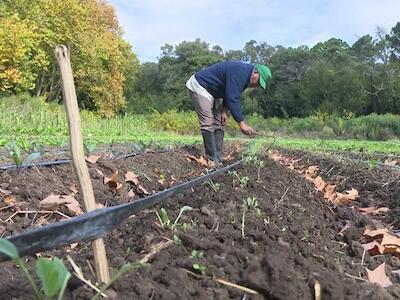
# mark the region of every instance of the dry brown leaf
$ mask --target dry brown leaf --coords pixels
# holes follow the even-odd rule
[[[95,168],[97,169],[95,169],[97,174],[103,177],[105,177],[104,173],[99,169]]]
[[[134,191],[132,189],[128,192],[127,197],[129,198],[133,198],[135,195]]]
[[[386,276],[385,269],[385,263],[382,263],[382,264],[372,271],[366,268],[367,273],[368,281],[372,283],[376,283],[383,287],[387,287],[391,285],[392,285],[392,283],[387,275]]]
[[[118,170],[112,174],[111,177],[104,177],[103,181],[105,185],[107,185],[110,191],[115,191],[119,189],[123,186],[120,182],[117,181],[118,175]]]
[[[384,234],[388,233],[388,229],[384,228],[375,230],[366,229],[363,234],[363,235],[370,238],[376,238],[374,239],[381,238],[382,238]]]
[[[85,156],[85,160],[90,163],[93,164],[95,164],[98,160],[99,159],[102,157],[98,155],[90,155],[86,157]]]
[[[149,195],[149,192],[143,187],[139,184],[138,187],[138,192],[139,192],[145,195]]]
[[[372,242],[365,244],[363,244],[363,246],[368,252],[371,256],[376,255],[380,255],[384,253],[385,247],[380,244],[380,243],[376,241],[372,241]]]
[[[397,237],[389,233],[384,233],[383,236],[381,244],[384,246],[396,246],[400,247],[400,238]]]
[[[319,191],[323,191],[327,185],[327,183],[323,180],[321,176],[317,176],[314,181],[314,184],[318,192]]]
[[[63,198],[65,202],[64,204],[72,214],[77,215],[75,216],[83,214],[82,208],[81,207],[78,201],[71,195],[63,195],[59,197],[61,197]]]
[[[369,214],[376,215],[381,214],[385,212],[389,211],[389,208],[385,207],[379,207],[381,208],[373,207],[359,207],[358,210],[359,211],[363,214]]]
[[[41,226],[49,224],[49,223],[46,219],[46,218],[42,216],[36,220],[35,225],[37,226]]]
[[[201,156],[198,158],[192,155],[186,155],[186,157],[189,161],[193,161],[193,160],[197,162],[200,166],[210,169],[214,168],[215,166],[214,162],[211,162],[213,161],[207,159],[202,156]]]
[[[398,160],[390,160],[386,159],[384,162],[384,164],[388,165],[395,166],[400,163],[399,162]]]
[[[135,184],[136,185],[138,185],[139,184],[138,177],[136,174],[131,171],[127,171],[125,175],[125,182],[131,182]]]
[[[318,171],[319,171],[319,167],[317,166],[309,166],[306,170],[305,172],[307,176],[308,175],[312,177],[315,177],[316,176]]]
[[[384,249],[383,254],[396,254],[398,249],[400,248],[396,246],[384,246]]]
[[[106,207],[104,205],[100,203],[96,203],[96,209],[100,209]]]
[[[78,201],[72,195],[56,195],[52,193],[48,196],[45,199],[41,200],[39,204],[40,208],[48,210],[55,210],[62,205],[66,206],[71,213],[75,215],[79,215],[84,213],[83,212]]]
[[[13,195],[9,194],[10,195],[5,195],[3,198],[3,202],[7,205],[11,205],[15,203],[16,203],[16,199]]]
[[[335,202],[338,203],[346,204],[349,203],[357,198],[358,196],[359,195],[357,190],[353,188],[350,190],[348,190],[343,193],[341,193],[337,192],[336,195]]]
[[[324,190],[324,198],[331,202],[335,202],[334,201],[336,197],[336,195],[335,188],[336,190],[336,185],[333,185],[327,184]]]
[[[78,190],[75,185],[76,184],[72,184],[69,188],[69,189],[73,194],[77,194],[78,192]]]

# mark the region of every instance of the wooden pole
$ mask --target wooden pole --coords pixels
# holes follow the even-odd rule
[[[74,168],[77,174],[80,187],[81,194],[83,198],[86,212],[96,209],[96,206],[93,189],[91,181],[84,157],[83,142],[79,110],[77,100],[72,71],[70,60],[70,56],[68,48],[64,45],[56,46],[55,53],[60,68],[62,88],[68,120],[69,127],[71,148]],[[110,280],[108,265],[103,239],[97,239],[92,242],[98,283],[108,283]]]

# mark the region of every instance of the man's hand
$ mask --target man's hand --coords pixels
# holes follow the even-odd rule
[[[241,131],[243,134],[251,136],[256,134],[256,132],[253,128],[249,126],[243,121],[242,120],[239,124]]]
[[[222,126],[226,126],[224,125],[226,124],[228,119],[228,115],[226,111],[224,109],[221,113],[221,122]]]

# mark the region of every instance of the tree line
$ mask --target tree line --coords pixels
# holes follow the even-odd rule
[[[257,113],[267,117],[304,117],[316,114],[326,115],[355,116],[371,114],[400,113],[400,21],[388,32],[381,28],[377,28],[375,36],[367,35],[362,36],[352,45],[335,37],[311,47],[301,46],[296,48],[269,45],[265,42],[250,41],[245,44],[242,50],[230,50],[224,52],[220,46],[216,45],[212,47],[207,43],[198,39],[194,41],[185,41],[175,46],[166,44],[161,48],[162,51],[157,63],[145,63],[140,66],[139,77],[133,94],[128,96],[130,110],[140,113],[153,110],[164,111],[170,109],[187,110],[192,107],[185,86],[185,82],[191,74],[204,67],[220,61],[234,59],[254,64],[263,63],[270,65],[273,77],[267,91],[259,89],[246,92],[243,101],[244,110],[246,114]]]
[[[61,90],[56,61],[53,52],[55,45],[64,44],[70,47],[75,82],[80,108],[98,111],[101,115],[109,117],[119,113],[129,112],[142,114],[154,111],[163,112],[172,109],[180,111],[192,110],[192,105],[184,83],[195,71],[217,62],[234,59],[254,64],[265,63],[271,66],[273,78],[267,90],[248,90],[243,97],[243,109],[246,114],[256,113],[265,117],[302,117],[318,114],[354,116],[371,114],[400,113],[400,21],[388,31],[378,27],[374,36],[364,35],[351,45],[342,40],[334,38],[321,42],[310,48],[306,46],[295,47],[273,46],[263,41],[249,40],[241,50],[224,50],[218,45],[211,46],[203,40],[184,41],[176,45],[164,44],[157,62],[140,64],[129,43],[122,38],[123,32],[112,6],[104,0],[1,0],[0,5],[0,97],[12,94],[27,93],[41,98],[45,101],[61,101]]]

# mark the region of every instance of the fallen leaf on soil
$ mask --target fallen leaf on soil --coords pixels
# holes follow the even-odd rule
[[[5,195],[3,199],[3,202],[7,205],[11,205],[15,203],[16,201],[15,197],[14,196],[10,194],[11,195]]]
[[[383,236],[383,238],[381,244],[384,246],[388,246],[388,245],[392,246],[396,246],[400,247],[400,238],[397,237],[389,233],[385,233]]]
[[[85,160],[90,163],[93,164],[95,164],[98,160],[99,159],[102,157],[98,155],[90,155],[86,157],[85,156]]]
[[[36,226],[41,226],[49,224],[49,223],[42,215],[35,223]]]
[[[319,191],[323,191],[324,189],[327,185],[327,183],[323,180],[321,176],[317,176],[314,181],[314,184],[318,192]]]
[[[214,168],[215,166],[215,164],[211,161],[207,159],[202,156],[199,157],[201,158],[198,158],[192,155],[188,155],[187,153],[186,157],[188,161],[193,161],[193,160],[197,162],[200,166],[205,167],[209,169]]]
[[[96,203],[96,209],[100,209],[106,207],[104,205],[100,203]]]
[[[139,192],[145,195],[149,195],[149,193],[145,188],[140,185],[138,185],[138,192]]]
[[[395,166],[400,162],[396,160],[387,160],[387,158],[384,162],[384,164],[388,165]]]
[[[392,283],[387,275],[386,276],[385,269],[385,263],[382,263],[382,264],[372,271],[366,268],[367,273],[368,281],[372,283],[376,283],[382,286],[383,287],[387,287],[391,285],[392,285]]]
[[[358,210],[359,211],[363,214],[369,214],[376,215],[389,211],[389,208],[385,207],[379,207],[381,208],[373,207],[359,207]]]
[[[76,184],[72,184],[69,188],[69,189],[73,194],[77,194],[78,192],[78,190],[75,185]]]
[[[79,215],[84,213],[83,212],[78,201],[71,195],[60,195],[50,194],[49,196],[39,202],[41,203],[39,204],[40,208],[50,210],[55,210],[62,205],[66,206],[71,213],[75,215]]]
[[[136,185],[138,185],[139,184],[138,177],[136,174],[131,171],[127,171],[125,175],[125,182],[131,182],[135,184]]]
[[[362,245],[365,249],[371,256],[376,255],[380,255],[384,253],[385,247],[380,244],[380,243],[376,241],[372,241],[372,242],[365,244]]]
[[[105,177],[104,173],[99,169],[95,168],[97,169],[95,169],[97,174],[103,177]]]
[[[335,198],[336,198],[336,194],[335,189],[336,189],[336,185],[332,185],[328,184],[327,185],[324,190],[324,198],[325,198],[329,201],[334,202]]]
[[[309,166],[306,170],[305,172],[307,176],[308,174],[309,176],[314,178],[317,174],[318,170],[319,172],[319,167],[317,166]]]
[[[134,191],[132,189],[128,192],[127,196],[130,198],[133,198],[135,195]]]
[[[336,195],[335,202],[339,202],[340,203],[345,204],[349,203],[357,198],[359,194],[357,190],[353,188],[350,190],[348,190],[343,193],[341,193],[337,192]]]
[[[364,236],[372,238],[382,238],[384,234],[388,233],[388,229],[384,228],[381,229],[373,230],[366,229],[363,234]]]
[[[108,186],[111,191],[114,191],[120,189],[123,185],[119,182],[117,181],[118,175],[118,171],[117,171],[110,176],[112,177],[104,177],[104,184]]]

